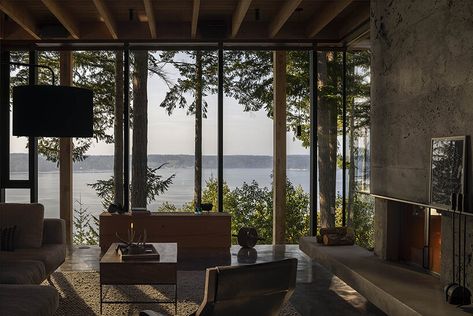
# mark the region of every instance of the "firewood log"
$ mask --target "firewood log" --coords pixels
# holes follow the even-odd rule
[[[354,234],[353,228],[344,226],[345,227],[326,228],[321,228],[320,231],[320,235],[332,234],[345,235],[349,234],[352,235]]]
[[[337,245],[353,245],[354,243],[354,236],[350,234],[345,235],[333,234],[325,234],[323,237],[323,241],[324,245],[330,246]]]

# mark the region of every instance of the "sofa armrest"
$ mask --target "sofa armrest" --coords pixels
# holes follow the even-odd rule
[[[65,221],[62,219],[58,219],[46,218],[44,219],[43,238],[43,244],[66,244],[65,227]]]

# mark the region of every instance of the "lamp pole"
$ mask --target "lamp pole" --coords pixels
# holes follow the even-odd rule
[[[37,137],[31,136],[28,139],[28,150],[29,170],[30,200],[31,203],[38,203],[38,144]],[[29,54],[29,85],[36,85],[38,81],[38,72],[36,67],[38,60],[38,55],[37,51],[30,51]],[[47,67],[51,70],[53,81],[53,86],[55,81],[54,77],[54,73],[51,68]]]

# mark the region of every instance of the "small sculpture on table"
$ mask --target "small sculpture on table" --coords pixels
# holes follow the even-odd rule
[[[251,264],[256,262],[258,256],[257,251],[254,247],[258,241],[263,239],[259,237],[255,228],[249,227],[243,227],[239,229],[238,235],[233,235],[238,238],[238,243],[242,248],[238,251],[237,257],[238,263]]]
[[[146,228],[143,231],[143,236],[139,234],[135,243],[136,232],[134,229],[134,225],[135,224],[131,223],[130,228],[127,233],[127,239],[122,238],[117,232],[116,236],[121,243],[116,250],[122,256],[122,260],[141,260],[145,259],[152,260],[159,260],[159,254],[155,248],[152,244],[146,244],[147,236]]]
[[[255,228],[249,227],[243,227],[239,229],[238,235],[234,235],[234,237],[237,237],[238,243],[241,247],[246,248],[253,248],[259,240],[263,240],[263,239],[259,237],[257,232]]]

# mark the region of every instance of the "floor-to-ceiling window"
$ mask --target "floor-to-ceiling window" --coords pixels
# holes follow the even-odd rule
[[[28,137],[17,137],[12,135],[12,116],[10,116],[10,170],[9,177],[13,180],[27,180],[29,168],[28,163],[28,150],[27,146],[28,142]],[[28,68],[24,66],[18,66],[10,65],[10,91],[14,86],[21,85],[27,85],[29,80],[28,72]],[[6,202],[21,202],[28,203],[30,200],[30,193],[28,189],[6,189]],[[20,51],[10,53],[10,60],[14,62],[28,62],[28,52]],[[12,103],[12,99],[10,97],[10,104]]]
[[[199,80],[201,85],[202,203],[212,203],[215,212],[217,203],[217,51],[193,51],[149,51],[142,57],[142,51],[132,51],[130,67],[130,115],[131,133],[130,156],[133,156],[133,133],[143,125],[135,123],[141,90],[140,81],[146,78],[146,114],[147,124],[145,141],[147,174],[156,184],[153,197],[146,196],[146,207],[152,211],[195,211],[195,197],[196,103]],[[243,226],[256,226],[267,243],[271,242],[272,218],[273,92],[272,51],[224,51],[225,68],[223,129],[224,141],[224,211],[231,213],[234,219],[234,231]],[[108,199],[98,195],[100,187],[89,185],[102,181],[102,189],[113,190],[115,93],[117,79],[116,68],[116,54],[112,51],[74,51],[74,85],[92,88],[95,92],[96,139],[75,140],[74,187],[74,206],[96,216],[113,200],[113,194],[107,193]],[[347,224],[355,228],[358,242],[369,248],[372,240],[372,202],[366,193],[369,189],[369,52],[348,52],[347,56],[346,139],[346,170],[345,207]],[[333,220],[337,225],[341,224],[342,206],[343,118],[342,111],[343,69],[341,52],[324,51],[318,53],[319,89],[318,116],[319,168],[317,180],[321,187],[317,202],[320,224]],[[291,242],[297,242],[298,237],[308,234],[308,222],[309,162],[309,64],[307,51],[289,51],[287,55],[287,146],[288,212],[298,210],[287,220],[300,235],[288,233]],[[58,217],[58,187],[57,150],[55,139],[39,140],[39,201],[44,203],[50,216]],[[11,179],[27,179],[26,139],[12,137]],[[54,52],[40,52],[40,63],[50,64],[58,73],[59,67],[59,54]],[[28,190],[7,189],[7,201],[28,201]],[[12,68],[12,85],[25,80],[20,68]],[[39,83],[49,83],[48,72],[39,70]],[[27,52],[17,52],[15,59],[27,58]],[[134,161],[133,157],[129,168],[132,175]],[[146,59],[140,66],[137,57]]]
[[[38,138],[38,202],[43,204],[45,209],[45,217],[59,217],[59,180],[57,162],[57,148],[58,144],[57,139],[49,138]],[[29,171],[28,158],[28,137],[15,137],[10,132],[10,179],[15,180],[27,180]],[[10,89],[18,85],[25,85],[29,83],[29,71],[27,66],[10,65]],[[59,52],[48,51],[46,52],[37,52],[38,64],[51,67],[55,74],[55,78],[59,78]],[[30,189],[6,189],[6,202],[19,202],[30,203]],[[37,72],[38,76],[37,83],[48,85],[52,84],[52,75],[48,69],[41,68],[37,68]],[[29,52],[21,51],[10,52],[10,61],[20,63],[29,63]],[[10,116],[10,130],[12,130],[12,116]]]
[[[224,56],[224,70],[226,86],[226,96],[224,100],[223,122],[224,130],[224,155],[223,172],[225,184],[224,191],[224,211],[232,213],[232,233],[236,234],[241,227],[254,227],[263,239],[263,243],[271,243],[272,235],[272,163],[273,153],[272,88],[272,51],[225,51]]]
[[[373,248],[373,202],[369,194],[370,155],[369,151],[370,83],[370,56],[368,51],[352,52],[347,52],[344,59],[344,53],[335,51],[319,51],[318,56],[318,79],[319,97],[317,105],[318,129],[318,173],[320,190],[319,197],[319,224],[324,227],[340,226],[344,224],[354,229],[356,243],[367,248]]]
[[[123,52],[105,51],[73,51],[72,55],[73,65],[73,85],[79,87],[90,89],[94,92],[94,138],[76,138],[73,142],[73,204],[74,220],[73,241],[77,244],[98,244],[98,220],[100,213],[106,210],[109,204],[114,201],[113,171],[114,163],[114,148],[117,142],[114,127],[117,123],[122,124],[122,120],[115,121],[116,93],[117,85],[122,84],[124,80],[117,78],[117,55]]]
[[[374,199],[369,195],[370,189],[370,112],[371,108],[370,97],[370,54],[367,50],[357,52],[348,52],[346,69],[347,81],[346,124],[346,137],[347,169],[346,173],[347,179],[346,199],[347,217],[347,224],[353,227],[355,232],[356,243],[371,250],[374,246]]]

